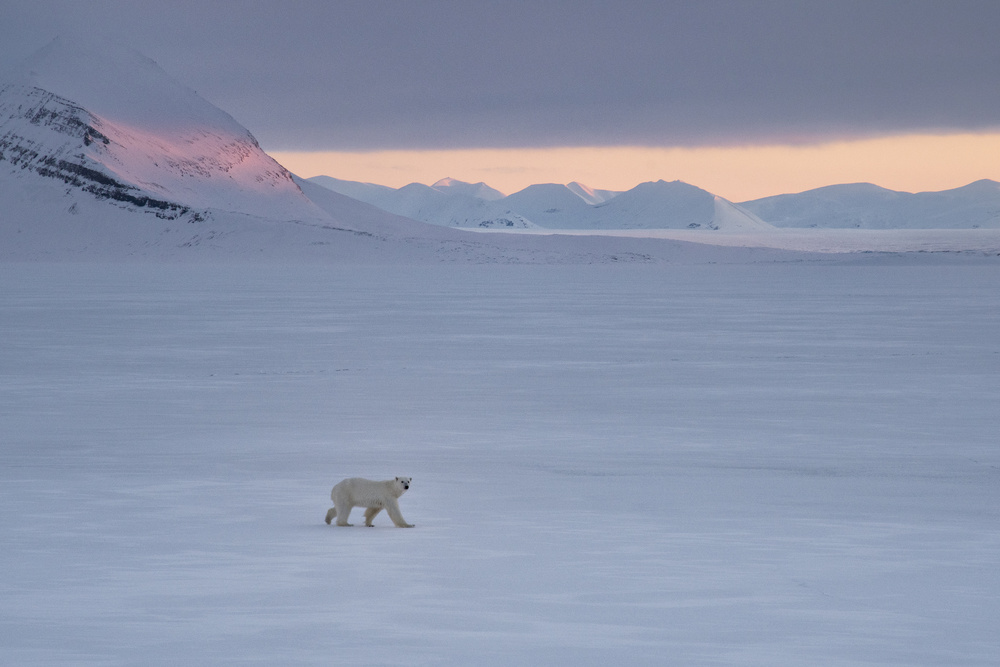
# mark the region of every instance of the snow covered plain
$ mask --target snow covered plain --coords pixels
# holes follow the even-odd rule
[[[777,228],[765,231],[726,231],[663,229],[599,229],[553,230],[518,230],[517,234],[543,235],[557,233],[564,236],[587,237],[665,239],[721,247],[744,248],[768,248],[800,252],[833,254],[852,253],[966,253],[971,255],[1000,256],[1000,229],[891,229],[881,230],[859,229],[831,229]],[[499,229],[478,229],[473,231],[483,233],[509,233]]]
[[[0,662],[19,665],[336,664],[418,664],[951,665],[994,664],[1000,649],[995,620],[1000,614],[1000,275],[994,262],[910,264],[790,264],[678,266],[271,266],[0,264],[0,532]],[[374,529],[328,527],[323,523],[332,484],[352,475],[415,478],[400,507],[415,529],[396,529],[381,515]]]

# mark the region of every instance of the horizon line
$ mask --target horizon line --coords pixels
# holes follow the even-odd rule
[[[396,188],[413,183],[431,184],[448,177],[470,183],[482,182],[506,195],[536,184],[576,182],[600,190],[626,191],[644,182],[681,180],[738,203],[776,195],[797,193],[833,185],[864,183],[903,193],[937,192],[961,187],[982,180],[1000,181],[1000,132],[964,133],[911,134],[810,144],[712,147],[584,146],[559,147],[377,150],[371,151],[266,151],[288,170],[306,179],[320,175]]]

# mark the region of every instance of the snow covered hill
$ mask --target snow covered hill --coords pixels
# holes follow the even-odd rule
[[[261,150],[253,136],[232,118],[168,76],[154,62],[134,52],[109,43],[58,38],[10,73],[0,91],[0,171],[8,173],[29,172],[62,182],[70,188],[130,210],[151,212],[162,218],[202,218],[209,209],[273,218],[308,219],[322,217],[322,212],[303,195],[289,173]]]
[[[900,229],[1000,229],[1000,183],[984,179],[957,189],[938,192],[905,193],[865,183],[834,185],[800,193],[774,196],[736,204],[697,187],[680,181],[645,182],[626,192],[593,189],[576,181],[568,184],[536,184],[501,199],[475,192],[497,193],[484,184],[469,184],[447,178],[431,186],[412,184],[398,190],[384,186],[317,176],[310,180],[338,192],[392,212],[434,224],[463,227],[584,230],[676,229],[747,232],[772,230],[776,227],[885,230]],[[489,197],[490,207],[477,201]]]
[[[573,181],[565,186],[587,203],[593,205],[600,204],[610,200],[622,192],[616,191],[592,188],[576,181]]]
[[[741,206],[778,227],[856,228],[861,229],[953,229],[1000,228],[1000,183],[989,180],[981,180],[960,188],[937,192],[908,193],[890,190],[866,183],[835,185],[795,194],[780,195],[742,203]]]
[[[472,184],[446,179],[430,186],[415,183],[396,189],[378,185],[341,180],[326,176],[318,176],[308,180],[340,193],[366,202],[390,212],[434,224],[458,227],[529,229],[540,227],[546,229],[694,229],[734,231],[767,230],[772,227],[741,207],[699,188],[679,181],[643,183],[624,193],[606,190],[595,190],[577,182],[567,184],[536,184],[501,199],[488,198],[496,191],[482,183]]]
[[[541,227],[559,229],[694,229],[730,231],[767,230],[772,227],[751,213],[724,199],[695,186],[678,181],[668,182],[662,180],[640,184],[634,188],[591,206],[578,192],[580,184],[562,185],[536,185],[509,196],[505,201],[513,209]]]
[[[540,227],[552,229],[559,228],[585,228],[589,226],[587,221],[592,206],[566,185],[550,183],[551,184],[535,184],[508,196],[505,201],[513,209]]]
[[[430,186],[434,189],[447,194],[458,194],[465,195],[488,201],[493,201],[501,199],[506,195],[482,182],[473,184],[447,177]]]
[[[530,229],[536,226],[523,217],[511,211],[502,194],[483,183],[472,184],[452,179],[443,179],[432,186],[415,183],[396,189],[379,185],[337,179],[327,176],[316,176],[308,180],[333,191],[365,202],[391,213],[428,223],[450,227],[477,228]]]

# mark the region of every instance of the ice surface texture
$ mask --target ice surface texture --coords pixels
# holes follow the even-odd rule
[[[997,415],[1000,398],[1000,276],[995,266],[405,267],[362,268],[0,264],[0,516],[0,662],[7,664],[422,664],[519,663],[739,665],[989,664],[1000,652],[995,620],[1000,612]],[[417,529],[330,530],[323,522],[331,482],[351,474],[377,478],[401,469],[421,481],[405,497]]]

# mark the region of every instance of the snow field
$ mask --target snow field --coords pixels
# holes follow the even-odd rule
[[[2,264],[0,268],[0,457],[0,629],[0,661],[15,664],[609,664],[989,664],[1000,649],[994,622],[1000,607],[997,418],[1000,395],[1000,274],[989,265],[857,266],[299,267]],[[374,529],[327,527],[323,521],[333,483],[354,475],[378,479],[410,474],[414,485],[399,501],[412,530],[398,530],[381,514]]]

